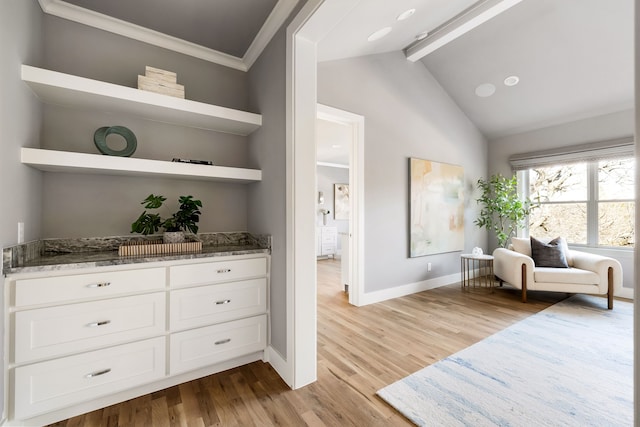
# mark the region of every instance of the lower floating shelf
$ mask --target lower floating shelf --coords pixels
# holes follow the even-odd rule
[[[148,176],[198,180],[221,181],[244,183],[257,182],[262,180],[262,170],[192,164],[153,160],[80,153],[30,148],[21,148],[21,159],[22,163],[43,171],[54,172],[85,173],[109,175],[136,176]]]

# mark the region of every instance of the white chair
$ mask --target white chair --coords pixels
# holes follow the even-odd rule
[[[615,259],[579,251],[571,250],[566,247],[565,252],[569,267],[565,268],[542,267],[536,266],[532,257],[529,239],[513,238],[511,249],[499,248],[493,252],[494,260],[494,273],[500,281],[500,285],[505,282],[522,291],[522,302],[527,302],[527,291],[545,291],[602,295],[608,295],[608,309],[613,309],[613,299],[615,291],[622,287],[622,268],[620,263]]]

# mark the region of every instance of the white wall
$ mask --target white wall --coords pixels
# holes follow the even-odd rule
[[[473,225],[478,209],[475,199],[475,181],[487,173],[487,145],[485,139],[445,92],[421,62],[411,63],[399,52],[326,62],[318,64],[318,102],[365,116],[365,262],[365,293],[383,290],[459,273],[459,252],[455,252],[417,258],[408,258],[409,188],[408,158],[414,157],[460,165],[464,168],[467,191],[465,213],[465,252],[476,246],[486,246],[486,232]],[[427,263],[432,263],[433,270],[427,273]]]
[[[40,198],[42,178],[41,173],[20,164],[20,147],[27,146],[32,147],[37,146],[41,117],[41,109],[39,103],[28,88],[20,82],[20,64],[25,63],[38,63],[42,55],[41,13],[37,2],[20,0],[2,0],[0,4],[0,80],[0,146],[2,152],[0,158],[0,247],[10,246],[17,243],[17,222],[25,222],[25,237],[27,241],[39,238],[40,230]],[[4,386],[0,391],[0,418],[6,417],[4,405]],[[1,316],[0,321],[0,334],[5,331],[4,321],[7,316]],[[0,384],[7,384],[3,368],[0,372]],[[4,354],[4,335],[0,340],[0,354]],[[4,306],[4,291],[0,295],[0,306]]]
[[[529,152],[619,138],[634,135],[635,119],[635,110],[627,110],[616,113],[599,116],[554,126],[520,134],[512,135],[490,141],[489,146],[489,175],[499,173],[509,176],[512,172],[508,159],[511,155]],[[634,288],[634,272],[633,257],[632,252],[597,248],[583,249],[587,251],[613,257],[620,261],[623,267],[624,288]]]

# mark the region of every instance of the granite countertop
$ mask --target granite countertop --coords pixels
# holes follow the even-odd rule
[[[228,233],[202,233],[197,236],[202,242],[202,251],[191,253],[133,256],[119,256],[118,251],[119,246],[132,240],[155,240],[159,236],[125,236],[67,239],[46,239],[14,246],[3,249],[3,274],[25,273],[84,268],[165,261],[194,259],[221,256],[261,253],[270,253],[271,245],[271,236],[263,235],[254,235],[244,232],[232,232]]]

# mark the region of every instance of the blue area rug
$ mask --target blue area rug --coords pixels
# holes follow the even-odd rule
[[[376,393],[418,426],[615,426],[633,426],[633,303],[615,301],[613,310],[606,310],[606,299],[584,295],[574,295],[480,342],[382,389]]]

